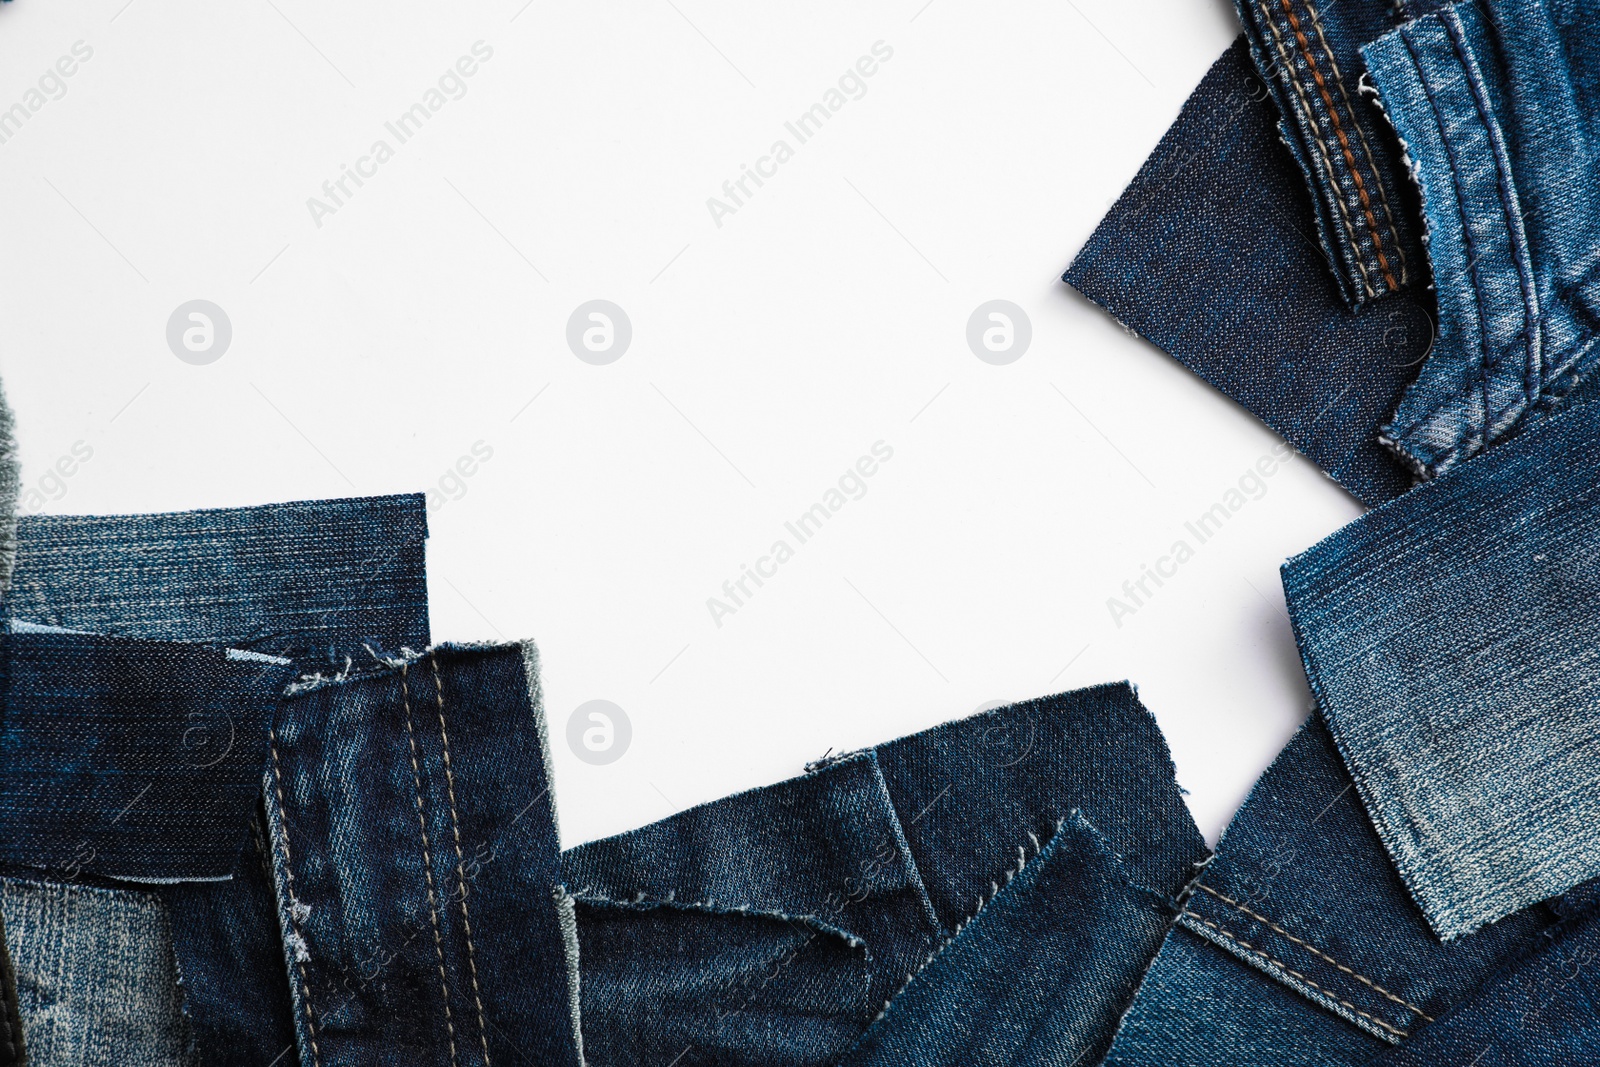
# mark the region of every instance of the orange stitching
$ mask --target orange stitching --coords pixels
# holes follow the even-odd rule
[[[1335,960],[1317,948],[1291,934],[1282,927],[1238,902],[1203,885],[1196,885],[1197,888],[1232,906],[1246,915],[1256,920],[1345,973],[1363,983],[1393,1002],[1405,1007],[1425,1020],[1432,1022],[1433,1018],[1414,1005],[1397,996],[1371,980]]]
[[[1361,124],[1352,118],[1352,123],[1362,144],[1363,152],[1372,171],[1390,232],[1395,241],[1395,248],[1400,261],[1400,278],[1403,285],[1407,280],[1407,259],[1396,230],[1393,211],[1371,150],[1370,142]],[[1320,14],[1310,0],[1305,0],[1305,4],[1324,52],[1328,59],[1334,81],[1349,113],[1354,117],[1354,107],[1348,95],[1341,70],[1324,34]]]
[[[1287,16],[1301,51],[1315,80],[1321,97],[1328,110],[1346,162],[1352,172],[1367,221],[1372,233],[1376,252],[1379,259],[1384,277],[1391,289],[1397,290],[1399,286],[1392,273],[1378,230],[1378,226],[1367,191],[1335,104],[1322,73],[1313,55],[1297,14],[1292,7],[1291,0],[1278,0]]]
[[[1330,185],[1337,187],[1338,180],[1331,163],[1329,144],[1299,78],[1293,75],[1293,60],[1284,43],[1282,34],[1264,0],[1256,0],[1263,21],[1271,33],[1274,46],[1281,61],[1287,82],[1293,90],[1314,138],[1314,144],[1319,150],[1316,155]],[[1335,195],[1333,201],[1351,246],[1357,245],[1356,231],[1342,195]],[[1359,252],[1355,257],[1355,264],[1361,275],[1362,287],[1367,296],[1374,298],[1377,294],[1371,283],[1366,263]]]
[[[280,808],[281,832],[281,851],[283,855],[286,891],[289,899],[291,929],[299,944],[291,947],[300,972],[304,993],[303,1002],[314,1065],[320,1067],[320,1055],[308,973],[305,960],[301,956],[301,947],[306,943],[297,913],[300,907],[295,893],[287,826],[288,814],[282,786],[281,769],[274,727],[269,726],[269,746],[271,750],[276,795]]]
[[[445,1017],[448,1030],[452,1064],[458,1064],[458,1059],[440,927],[440,918],[434,881],[430,847],[422,796],[422,785],[408,689],[408,665],[402,665],[400,677],[416,794],[416,803],[425,867],[426,882],[442,992]]]
[[[468,889],[464,869],[464,858],[460,832],[448,734],[445,719],[442,686],[435,658],[430,652],[429,663],[435,686],[439,724],[443,746],[443,765],[445,770],[455,849],[458,861],[457,871],[461,894],[459,901],[463,919],[469,966],[486,1067],[491,1062],[486,1033],[486,1023],[476,967],[472,930],[467,904]]]
[[[1181,916],[1196,920],[1215,931],[1220,935],[1238,944],[1289,974],[1314,989],[1371,1022],[1403,1038],[1408,1037],[1408,1032],[1397,1028],[1374,1016],[1367,1013],[1320,986],[1316,983],[1265,952],[1237,937],[1221,927],[1189,911],[1184,911]]]

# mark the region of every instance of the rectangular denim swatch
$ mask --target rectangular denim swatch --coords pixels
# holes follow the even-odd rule
[[[1433,477],[1563,404],[1600,361],[1600,10],[1594,4],[1526,0],[1461,2],[1416,19],[1364,47],[1373,80],[1406,147],[1425,204],[1429,251],[1438,298],[1439,334],[1435,348],[1384,432],[1385,438],[1421,475]]]
[[[576,1022],[577,956],[560,889],[560,864],[535,651],[530,645],[445,647],[410,655],[379,672],[307,685],[286,700],[270,742],[265,791],[285,957],[294,992],[296,1032],[303,1063],[327,1067],[461,1067],[526,1062],[548,1067],[580,1067]]]
[[[13,630],[0,638],[0,827],[0,863],[153,883],[228,878],[243,844],[265,754],[265,735],[280,692],[292,677],[288,661],[191,645],[64,632]]]
[[[1433,330],[1428,294],[1420,289],[1374,299],[1358,313],[1346,305],[1312,222],[1314,212],[1295,162],[1280,140],[1274,109],[1241,36],[1214,64],[1157,147],[1063,275],[1066,282],[1260,418],[1360,500],[1374,505],[1404,492],[1412,478],[1376,438],[1431,345]]]
[[[1108,685],[1009,706],[814,765],[805,776],[703,805],[636,831],[571,849],[562,856],[566,879],[577,903],[586,1062],[596,1067],[776,1065],[897,1064],[910,1047],[978,1063],[1008,1063],[1027,1054],[1028,1035],[1003,1027],[976,1041],[960,1003],[972,989],[992,995],[1013,979],[1018,947],[998,948],[1011,933],[1057,928],[1054,956],[1075,951],[1073,965],[1015,988],[1014,1008],[1041,1022],[1032,1052],[1058,1063],[1103,1046],[1175,907],[1178,892],[1208,854],[1179,794],[1164,740],[1129,685]]]
[[[1356,1067],[1389,1048],[1415,1039],[1463,1004],[1493,974],[1536,950],[1561,916],[1540,904],[1451,942],[1440,942],[1414,905],[1370,822],[1326,727],[1313,717],[1264,773],[1228,828],[1122,1021],[1106,1063],[1110,1067]]]
[[[1416,902],[1440,937],[1457,937],[1600,874],[1600,660],[1600,418],[1600,407],[1588,403],[1537,424],[1497,448],[1362,518],[1284,565],[1284,586],[1307,677],[1372,819]]]
[[[11,618],[100,634],[216,644],[292,659],[302,671],[335,672],[364,657],[366,644],[381,651],[427,645],[426,508],[421,493],[392,496],[310,501],[172,513],[110,516],[28,516],[19,521],[20,556],[8,605]]]

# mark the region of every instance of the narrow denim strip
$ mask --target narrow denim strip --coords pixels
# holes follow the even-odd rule
[[[1249,37],[1258,72],[1272,94],[1281,117],[1279,127],[1309,190],[1321,244],[1333,256],[1333,272],[1346,302],[1354,306],[1426,281],[1413,202],[1403,197],[1406,179],[1394,137],[1377,108],[1359,90],[1363,68],[1358,47],[1392,29],[1399,14],[1394,0],[1338,0],[1320,5],[1310,0],[1235,0],[1238,12]]]
[[[293,659],[301,670],[333,673],[370,660],[365,645],[383,652],[426,645],[427,596],[425,575],[426,509],[420,493],[396,496],[295,502],[240,508],[123,516],[30,516],[19,523],[22,552],[9,605],[12,618],[101,634],[217,644]]]
[[[1418,905],[1440,937],[1457,937],[1600,874],[1600,661],[1600,462],[1600,407],[1588,403],[1537,424],[1512,440],[1358,520],[1284,566],[1284,587],[1308,679],[1374,823]]]
[[[284,950],[295,998],[295,1023],[302,1063],[315,1067],[487,1067],[492,1063],[579,1067],[581,1059],[575,1025],[576,954],[562,920],[559,849],[550,790],[547,741],[532,645],[444,647],[409,656],[377,674],[308,685],[286,701],[269,743],[265,790]]]
[[[1384,432],[1385,440],[1424,477],[1436,476],[1527,424],[1559,408],[1600,361],[1600,13],[1592,4],[1549,3],[1543,0],[1486,0],[1457,4],[1417,19],[1363,49],[1390,118],[1404,142],[1425,204],[1428,240],[1440,317],[1438,344]]]
[[[1425,290],[1378,298],[1357,314],[1345,305],[1311,222],[1313,211],[1294,161],[1279,139],[1274,108],[1240,37],[1212,67],[1160,143],[1064,274],[1064,280],[1253,413],[1363,502],[1374,505],[1402,493],[1412,483],[1409,474],[1377,440],[1378,427],[1388,418],[1432,343],[1431,301]]]

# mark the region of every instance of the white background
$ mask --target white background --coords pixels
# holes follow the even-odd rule
[[[80,40],[94,55],[0,147],[0,373],[17,413],[32,509],[81,513],[167,510],[449,487],[430,519],[430,591],[435,639],[535,637],[543,652],[563,839],[572,844],[798,772],[808,758],[885,740],[1004,701],[1130,677],[1168,735],[1196,819],[1211,840],[1306,711],[1308,698],[1282,604],[1277,565],[1359,514],[1358,506],[1302,459],[1283,470],[1134,615],[1115,625],[1106,605],[1277,442],[1252,418],[1062,285],[1059,275],[1236,29],[1222,0],[816,3],[779,8],[708,0],[355,4],[17,0],[0,8],[0,109],[18,102]],[[894,458],[738,611],[715,626],[706,605],[880,439]],[[632,747],[610,766],[581,763],[564,741],[570,712],[595,697],[617,702],[633,722]],[[232,320],[232,346],[210,366],[181,363],[165,342],[168,315],[195,297],[215,301]],[[1018,303],[1032,320],[1032,346],[1009,366],[980,362],[964,340],[969,314],[996,297]],[[621,360],[593,367],[567,349],[567,317],[595,297],[625,308],[635,336]],[[784,130],[880,40],[894,56],[803,146]],[[384,130],[480,40],[493,55],[405,145]],[[705,202],[782,137],[795,156],[718,227]],[[306,202],[382,137],[395,155],[318,226]],[[45,473],[79,441],[94,455],[59,485]],[[446,475],[479,442],[494,454],[458,487]]]

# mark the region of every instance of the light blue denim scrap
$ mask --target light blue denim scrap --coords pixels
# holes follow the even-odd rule
[[[1558,3],[1547,0],[1480,0],[1456,4],[1413,20],[1363,48],[1373,83],[1406,150],[1411,173],[1422,195],[1439,321],[1435,346],[1381,437],[1422,478],[1434,477],[1565,404],[1600,360],[1600,9],[1593,3]]]
[[[1446,940],[1467,933],[1600,874],[1600,405],[1584,404],[1539,423],[1483,456],[1369,513],[1283,567],[1284,587],[1308,679],[1363,801],[1404,882],[1435,932]]]

